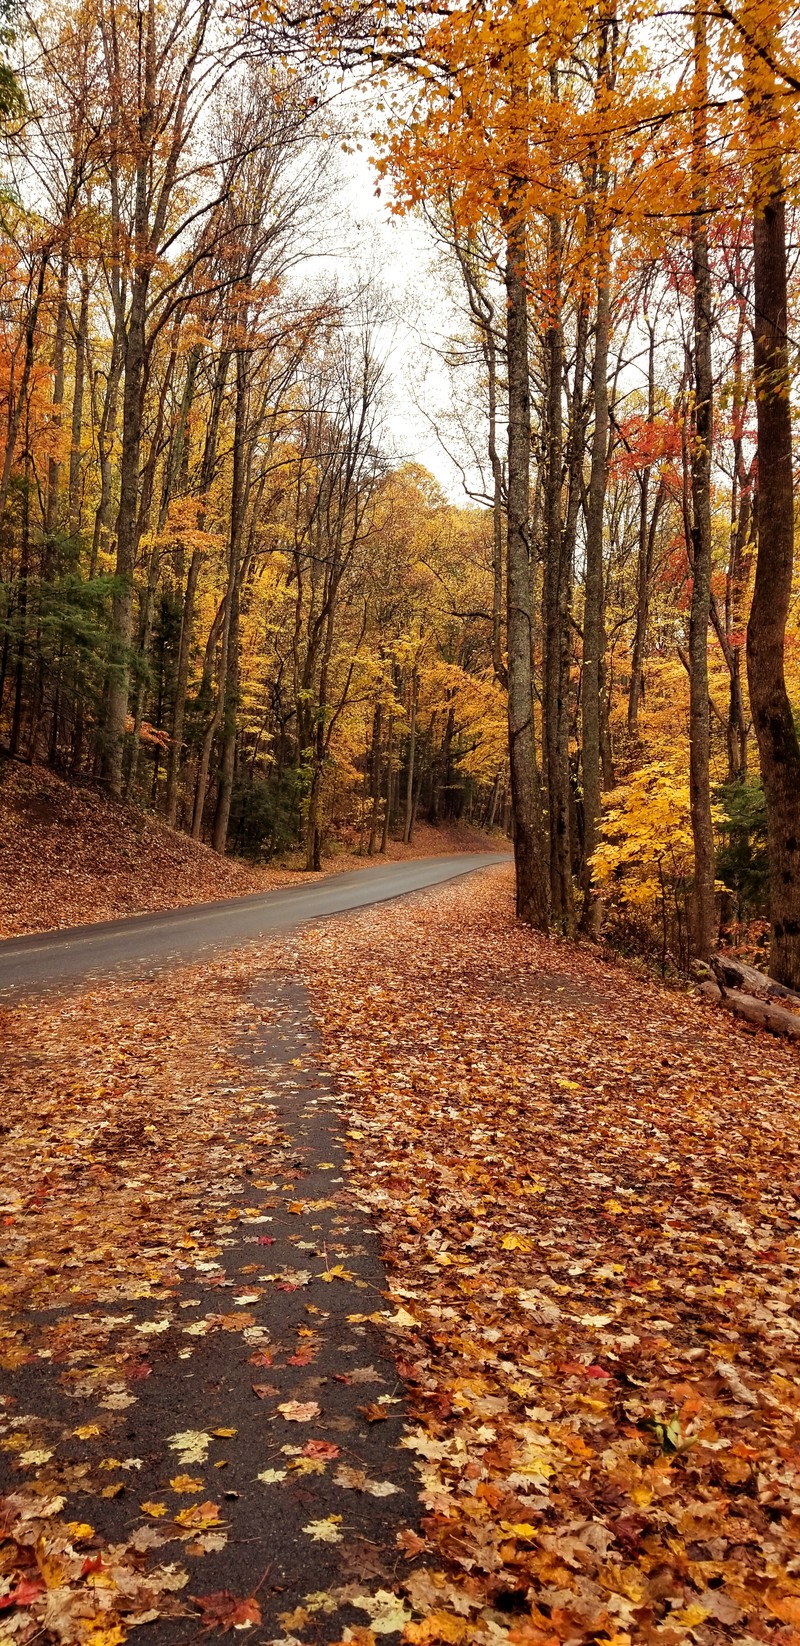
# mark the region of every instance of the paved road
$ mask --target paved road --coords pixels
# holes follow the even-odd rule
[[[0,942],[0,999],[139,968],[149,972],[180,961],[190,961],[214,949],[233,947],[310,921],[417,891],[508,859],[497,853],[473,853],[383,864],[263,894],[47,933]]]

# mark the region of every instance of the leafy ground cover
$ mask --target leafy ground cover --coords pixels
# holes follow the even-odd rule
[[[8,762],[0,774],[0,938],[239,896],[317,878],[304,872],[300,856],[287,867],[269,867],[222,856],[131,806],[118,803],[90,788],[66,783],[43,768]],[[387,855],[391,860],[472,850],[507,849],[507,842],[458,825],[434,828],[420,823],[411,846],[390,840]],[[355,869],[377,861],[358,854],[352,841],[325,861],[325,873]]]
[[[800,1361],[797,1053],[765,1036],[752,1037],[697,999],[665,990],[625,966],[514,925],[508,872],[491,875],[312,929],[303,943],[328,1052],[351,1116],[349,1135],[364,1207],[377,1213],[399,1315],[398,1356],[418,1420],[408,1442],[421,1466],[425,1548],[407,1593],[428,1614],[408,1627],[409,1643],[508,1640],[518,1646],[597,1642],[626,1646],[800,1641]]]
[[[592,951],[537,937],[514,924],[509,873],[505,869],[318,925],[284,942],[158,977],[15,1007],[3,1016],[0,1488],[0,1642],[66,1646],[187,1646],[248,1633],[258,1646],[377,1646],[401,1638],[410,1646],[680,1646],[798,1646],[800,1635],[797,1052]],[[304,973],[323,1038],[316,1043],[296,998],[263,995],[269,977],[291,992]],[[388,1339],[407,1393],[408,1427],[385,1348]],[[390,1278],[387,1291],[369,1228],[376,1229]]]
[[[410,1454],[397,1448],[403,1423],[396,1373],[381,1340],[383,1268],[348,1197],[336,1101],[310,1055],[307,1002],[287,977],[253,985],[239,960],[210,969],[187,968],[158,985],[133,983],[8,1015],[2,1172],[3,1261],[0,1279],[0,1641],[21,1646],[40,1639],[69,1646],[115,1646],[142,1629],[150,1646],[181,1646],[251,1627],[261,1640],[365,1638],[400,1631],[413,1614],[395,1583],[396,1567],[408,1564],[402,1541],[416,1498]]]

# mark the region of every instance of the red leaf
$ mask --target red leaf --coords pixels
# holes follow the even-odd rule
[[[0,1597],[0,1610],[4,1610],[14,1606],[26,1606],[39,1597],[45,1590],[45,1585],[40,1579],[25,1579],[20,1582],[17,1587],[5,1595]]]
[[[204,1626],[208,1628],[220,1628],[222,1632],[261,1623],[261,1609],[255,1597],[244,1598],[236,1597],[228,1591],[217,1591],[206,1596],[198,1597],[190,1597],[201,1611]]]
[[[340,1455],[340,1448],[333,1443],[323,1440],[312,1439],[308,1441],[302,1449],[302,1454],[308,1457],[316,1459],[332,1459]]]

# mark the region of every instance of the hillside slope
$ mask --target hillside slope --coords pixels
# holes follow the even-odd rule
[[[44,768],[8,762],[0,768],[0,938],[116,918],[130,914],[231,898],[316,878],[299,868],[260,867],[233,857],[222,857],[154,818],[91,789],[66,783]],[[420,824],[412,847],[390,842],[390,858],[417,857],[496,846],[502,849],[507,844],[462,826],[435,829]],[[326,872],[357,868],[373,860],[343,851],[325,865]]]

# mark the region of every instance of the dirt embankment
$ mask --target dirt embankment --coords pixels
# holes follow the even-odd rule
[[[302,870],[302,859],[277,866],[261,866],[218,854],[129,805],[119,803],[94,790],[64,782],[46,769],[8,762],[0,768],[0,938],[235,897],[316,878]],[[412,846],[390,841],[389,858],[414,858],[468,850],[505,849],[506,842],[460,826],[436,829],[419,824]],[[324,863],[325,873],[363,867],[372,860],[351,850],[340,850]]]

